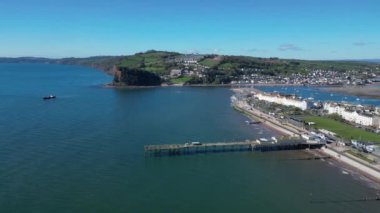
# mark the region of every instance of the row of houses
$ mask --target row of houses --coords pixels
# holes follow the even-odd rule
[[[298,108],[302,110],[306,110],[307,109],[309,105],[307,101],[298,99],[296,96],[290,95],[283,95],[276,93],[259,93],[255,94],[255,96],[257,99],[269,102],[287,106],[292,106]]]
[[[375,112],[377,111],[374,111],[366,109],[362,106],[356,106],[348,104],[339,103],[331,102],[327,102],[323,104],[323,109],[329,114],[337,114],[347,121],[365,126],[380,128],[380,115]]]
[[[186,54],[184,55],[183,55],[176,57],[175,62],[189,65],[194,64],[196,64],[206,56],[199,54]]]
[[[342,117],[346,121],[364,126],[371,127],[380,128],[380,109],[372,107],[367,107],[359,105],[354,105],[346,103],[325,102],[323,105],[323,110],[328,114],[336,114]],[[293,95],[284,95],[276,93],[257,93],[253,96],[259,100],[274,103],[286,106],[290,106],[298,108],[302,110],[306,110],[312,106],[312,103],[309,101],[300,99]]]
[[[233,84],[274,84],[297,85],[363,85],[372,83],[377,76],[374,72],[365,72],[359,73],[356,71],[350,71],[344,72],[329,70],[312,70],[306,74],[296,73],[271,76],[262,74],[266,69],[249,69],[241,68],[241,72],[246,72],[246,74],[240,76],[235,80],[230,83]]]

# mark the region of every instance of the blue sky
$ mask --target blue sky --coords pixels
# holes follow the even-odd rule
[[[64,57],[74,56],[79,57],[98,55],[123,55],[152,49],[184,52],[211,53],[268,57],[312,59],[361,59],[380,58],[380,0],[374,0],[180,0],[56,0],[0,0],[0,56],[16,57],[21,56]]]

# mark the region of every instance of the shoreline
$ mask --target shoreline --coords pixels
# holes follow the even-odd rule
[[[233,105],[233,108],[241,113],[245,115],[249,118],[256,121],[260,121],[261,122],[260,124],[277,132],[284,136],[296,136],[296,134],[295,134],[289,130],[282,127],[278,124],[273,123],[266,118],[262,117],[261,116],[248,111],[247,111],[241,107],[236,105]]]
[[[164,87],[160,85],[152,86],[127,86],[129,85],[122,86],[118,86],[114,85],[111,83],[105,83],[107,84],[102,84],[101,87],[109,89],[138,89],[149,88]]]
[[[103,86],[101,87],[108,88],[122,89],[135,88],[145,88],[166,87],[217,87],[226,88],[255,87],[267,86],[268,87],[319,87],[334,88],[338,88],[345,87],[342,85],[310,85],[288,84],[283,84],[275,83],[263,84],[259,83],[253,84],[170,84],[172,85],[166,84],[148,86],[128,85],[113,85],[113,83],[106,83],[101,85]]]
[[[346,162],[332,155],[327,154],[325,150],[328,150],[328,152],[335,152],[336,154],[340,154],[328,148],[322,148],[324,149],[305,150],[305,151],[314,156],[321,157],[331,157],[331,158],[327,160],[331,166],[333,166],[341,170],[342,173],[348,175],[352,176],[352,178],[359,177],[359,181],[363,181],[367,184],[373,185],[368,187],[374,188],[373,184],[376,184],[376,189],[380,190],[380,179],[368,174],[349,163]],[[366,180],[362,179],[364,178],[368,179]]]
[[[354,156],[352,156],[346,153],[341,153],[326,145],[326,147],[319,150],[318,151],[323,154],[331,157],[338,162],[343,164],[351,168],[361,175],[379,184],[380,184],[380,170],[372,168],[372,166],[362,162]],[[249,106],[246,102],[242,103],[236,100],[232,105],[234,108],[238,107],[238,111],[246,115],[251,119],[251,116],[260,118],[265,121],[261,123],[265,125],[266,118],[260,117],[260,113],[261,115],[265,114],[257,110],[253,110],[253,108]],[[297,128],[290,128],[294,131],[289,130],[289,128],[285,128],[285,125],[278,121],[273,124],[271,119],[270,123],[273,125],[269,125],[269,128],[273,128],[289,134],[300,135],[304,133],[310,133],[304,129],[304,132]],[[234,90],[235,94],[240,92],[238,90]],[[240,105],[242,106],[235,106]],[[341,167],[343,166],[338,166]]]
[[[334,161],[340,164],[339,168],[344,169],[346,169],[342,166],[345,166],[356,172],[358,174],[369,179],[374,182],[375,182],[380,185],[380,172],[366,165],[365,165],[357,160],[352,156],[348,156],[347,154],[342,154],[331,148],[323,148],[319,150],[315,150],[315,151],[320,153],[321,154],[330,156]]]

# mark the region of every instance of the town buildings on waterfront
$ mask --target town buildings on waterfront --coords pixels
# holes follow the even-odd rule
[[[254,95],[257,99],[269,102],[287,106],[292,106],[298,108],[302,110],[306,110],[308,107],[308,102],[305,100],[301,100],[296,97],[297,96],[289,95],[283,95],[276,93],[258,93]]]
[[[373,107],[367,107],[360,105],[353,105],[345,103],[344,103],[327,102],[323,104],[323,109],[329,114],[336,114],[342,117],[344,120],[365,126],[375,127],[376,128],[380,128],[380,117],[378,109],[377,109]]]
[[[286,106],[290,106],[298,108],[302,110],[306,110],[311,108],[315,109],[319,109],[319,113],[324,114],[337,114],[343,119],[353,124],[357,124],[362,126],[380,129],[380,109],[373,106],[356,105],[345,103],[329,102],[321,103],[323,102],[314,103],[313,105],[312,101],[305,99],[301,99],[293,95],[285,95],[277,93],[254,92],[253,97],[259,100]],[[316,105],[321,105],[320,107],[316,107]]]
[[[251,70],[252,74],[248,75],[244,75],[240,76],[238,80],[231,81],[231,84],[251,84],[270,85],[274,85],[278,84],[283,85],[307,85],[314,86],[337,85],[350,85],[354,86],[370,84],[376,80],[377,75],[372,72],[362,72],[359,77],[356,72],[352,71],[342,72],[330,70],[310,70],[308,74],[295,73],[283,75],[282,74],[275,76],[263,75],[259,74],[265,70],[255,69]],[[244,69],[243,72],[248,70]]]

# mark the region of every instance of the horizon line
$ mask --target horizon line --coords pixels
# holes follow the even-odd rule
[[[296,60],[317,61],[363,61],[380,60],[380,56],[379,58],[346,58],[324,59],[317,59],[295,58],[283,58],[276,56],[264,57],[255,55],[251,55],[247,54],[248,55],[240,54],[232,54],[210,53],[200,53],[196,52],[192,53],[188,53],[184,52],[167,50],[162,50],[148,49],[150,50],[140,51],[134,53],[118,55],[117,54],[113,55],[102,55],[100,54],[84,56],[66,56],[60,57],[38,56],[1,56],[0,54],[0,58],[7,58],[11,59],[24,58],[47,59],[54,60],[66,59],[71,58],[75,58],[79,59],[83,58],[100,57],[123,57],[132,56],[141,53],[145,53],[150,51],[163,52],[170,52],[177,53],[185,55],[203,55],[207,56],[208,55],[229,56],[240,56],[244,57],[263,58],[265,59],[276,58],[284,60]]]

